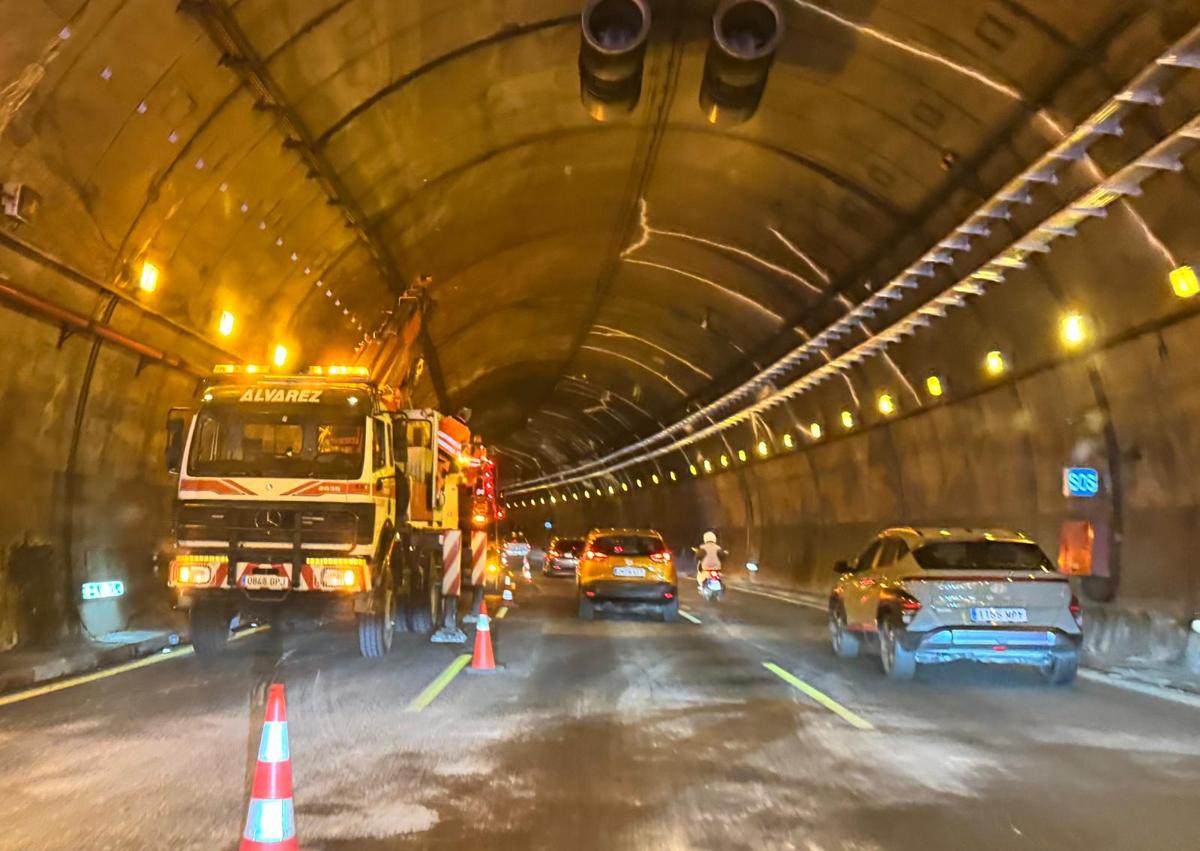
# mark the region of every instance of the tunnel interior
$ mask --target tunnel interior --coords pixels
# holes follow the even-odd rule
[[[711,528],[766,581],[816,590],[875,530],[895,524],[1006,526],[1028,532],[1054,557],[1069,530],[1085,529],[1093,557],[1078,581],[1093,600],[1160,600],[1193,614],[1199,606],[1200,388],[1196,207],[1200,194],[1200,13],[1191,2],[958,2],[777,0],[773,3],[385,0],[0,0],[0,341],[0,458],[8,481],[0,500],[0,647],[17,641],[19,600],[56,599],[92,634],[121,627],[164,599],[156,564],[169,544],[174,481],[163,466],[168,412],[190,405],[214,363],[369,365],[378,381],[407,389],[416,407],[473,411],[471,425],[499,456],[507,529],[583,531],[593,526],[656,526],[680,549]],[[74,605],[82,581],[123,580],[126,596]],[[1069,496],[1068,469],[1096,470],[1097,494]],[[621,48],[616,65],[590,54],[584,24],[598,47]],[[729,62],[715,35],[755,60]],[[600,90],[626,107],[589,104]],[[620,85],[591,90],[581,73]]]

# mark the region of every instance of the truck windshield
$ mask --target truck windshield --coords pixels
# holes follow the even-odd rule
[[[922,568],[929,570],[944,570],[965,569],[1035,571],[1055,572],[1054,566],[1035,543],[984,541],[952,541],[929,544],[916,549],[913,555]]]
[[[365,416],[350,414],[339,406],[285,405],[249,408],[243,405],[211,405],[199,414],[189,454],[188,474],[198,476],[234,476],[325,479],[354,479],[362,475],[365,439]]]

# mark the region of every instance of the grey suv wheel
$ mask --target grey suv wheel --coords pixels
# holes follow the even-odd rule
[[[840,603],[835,606],[831,605],[828,624],[832,648],[837,656],[843,658],[854,658],[859,655],[861,643],[859,637],[849,630],[846,621],[846,616],[843,608]]]
[[[915,674],[917,665],[914,651],[906,650],[897,638],[895,625],[886,619],[879,626],[879,640],[882,666],[885,673],[890,679],[901,680],[911,680]]]

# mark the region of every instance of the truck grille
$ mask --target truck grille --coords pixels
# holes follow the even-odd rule
[[[221,503],[188,502],[177,505],[175,524],[176,539],[181,546],[257,551],[286,550],[350,550],[358,545],[371,543],[374,532],[374,506],[369,504],[307,504],[300,506],[290,503]]]

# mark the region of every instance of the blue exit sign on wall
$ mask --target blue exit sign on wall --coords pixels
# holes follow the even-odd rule
[[[1100,477],[1097,469],[1084,467],[1068,467],[1063,469],[1063,495],[1069,497],[1082,497],[1086,498],[1098,496],[1100,488]]]
[[[123,596],[125,590],[123,581],[106,581],[104,582],[88,582],[82,584],[82,599],[87,600],[92,600]]]

